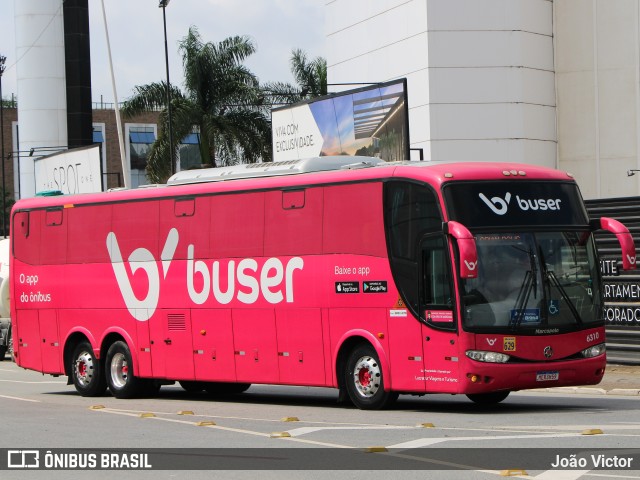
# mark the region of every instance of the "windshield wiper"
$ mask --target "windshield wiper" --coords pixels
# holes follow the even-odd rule
[[[526,271],[524,279],[519,291],[514,308],[516,314],[515,318],[510,320],[510,325],[515,329],[520,325],[530,298],[532,291],[533,293],[534,299],[537,299],[537,288],[538,284],[537,275],[538,272],[536,259],[531,249],[526,250],[515,247],[516,249],[526,253],[529,257],[530,266],[530,270]]]
[[[580,324],[582,323],[579,313],[562,285],[555,274],[552,270],[547,269],[545,260],[544,255],[541,248],[539,246],[539,252],[541,264],[542,272],[547,282],[551,284],[559,291],[562,298],[567,304],[569,308],[577,323]],[[548,305],[545,297],[544,304]]]
[[[571,300],[563,286],[560,283],[558,279],[553,271],[545,271],[545,276],[550,282],[559,291],[561,296],[565,301],[575,319],[578,324],[582,324],[583,323],[579,313],[576,308],[574,304]]]

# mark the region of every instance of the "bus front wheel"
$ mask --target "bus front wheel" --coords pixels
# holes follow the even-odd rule
[[[107,352],[106,361],[106,367],[107,381],[109,389],[114,397],[123,399],[135,397],[143,392],[145,385],[144,380],[135,376],[130,349],[124,341],[116,341],[110,347]]]
[[[375,350],[371,345],[364,344],[356,347],[350,354],[347,360],[347,367],[344,380],[349,397],[355,406],[363,410],[383,409],[397,399],[398,395],[396,392],[384,391],[384,383],[383,374],[379,359]]]
[[[71,375],[71,379],[78,393],[85,397],[93,397],[101,395],[105,392],[107,386],[101,366],[93,351],[91,344],[87,341],[83,341],[77,345],[73,353],[69,370]]]
[[[508,391],[499,391],[487,393],[477,394],[467,394],[467,397],[475,403],[481,405],[491,405],[499,403],[506,399],[511,392],[507,390]]]

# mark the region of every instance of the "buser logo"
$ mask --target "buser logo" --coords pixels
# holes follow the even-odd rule
[[[543,199],[545,198],[532,199],[522,198],[516,194],[516,204],[521,211],[548,211],[546,210],[555,211],[560,210],[561,199]],[[482,193],[479,194],[480,199],[490,208],[492,212],[498,215],[505,215],[509,208],[510,201],[512,196],[510,192],[507,192],[503,198],[495,196],[490,199]]]
[[[135,274],[137,270],[142,269],[147,275],[149,288],[146,296],[141,300],[137,298],[133,291],[129,277],[124,264],[117,238],[114,232],[110,232],[107,236],[106,242],[113,270],[119,287],[128,310],[135,319],[141,321],[147,321],[154,313],[158,304],[160,292],[160,281],[158,265],[153,255],[148,249],[138,248],[133,251],[128,259],[132,274]],[[179,237],[177,229],[173,228],[169,232],[161,256],[163,275],[165,279],[177,246]]]
[[[497,197],[493,197],[489,200],[483,193],[478,194],[485,203],[494,213],[499,215],[503,215],[507,212],[509,203],[511,198],[511,195],[508,191],[504,199]]]
[[[190,300],[197,305],[201,305],[208,301],[211,295],[218,304],[223,305],[236,301],[246,304],[253,304],[260,300],[273,304],[294,302],[294,274],[304,268],[304,260],[299,257],[292,257],[284,262],[279,258],[271,257],[260,263],[252,258],[221,260],[212,260],[210,266],[204,261],[196,258],[194,245],[188,245],[186,263],[186,287]],[[116,234],[112,231],[107,235],[106,244],[117,283],[129,312],[137,321],[148,321],[154,314],[159,304],[161,283],[159,264],[161,264],[163,277],[165,280],[175,254],[179,239],[178,231],[174,227],[168,234],[161,255],[160,262],[156,261],[152,253],[144,248],[136,248],[127,259],[132,276],[140,269],[146,273],[148,284],[147,294],[141,300],[135,293],[127,270]]]

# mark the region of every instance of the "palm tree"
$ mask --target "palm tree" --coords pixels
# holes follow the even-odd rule
[[[305,52],[300,49],[294,49],[290,61],[291,71],[297,84],[295,86],[288,83],[278,82],[272,82],[265,84],[264,89],[268,97],[270,97],[272,103],[281,103],[288,104],[322,96],[327,94],[327,66],[326,59],[322,57],[317,57],[313,60],[309,60]]]
[[[164,183],[171,174],[171,164],[182,139],[194,132],[198,134],[201,163],[216,166],[238,163],[250,163],[271,158],[270,123],[267,107],[263,105],[258,78],[241,63],[257,49],[248,37],[238,36],[230,37],[218,43],[203,42],[196,28],[191,26],[186,37],[181,40],[179,46],[183,61],[184,75],[184,92],[173,85],[171,89],[172,152],[170,152],[168,133],[168,116],[166,108],[166,82],[159,82],[135,87],[135,94],[123,104],[123,114],[130,116],[151,110],[162,109],[159,116],[160,132],[150,151],[146,167],[149,180],[156,183]]]

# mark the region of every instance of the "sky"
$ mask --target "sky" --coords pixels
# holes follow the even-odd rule
[[[278,81],[294,83],[289,64],[292,49],[302,48],[310,59],[325,55],[324,14],[326,0],[171,0],[166,9],[167,39],[171,83],[182,87],[183,80],[181,59],[178,52],[178,43],[187,33],[190,26],[196,26],[204,41],[218,42],[230,36],[241,35],[249,36],[258,49],[245,63],[261,82]],[[162,9],[158,7],[158,0],[104,0],[118,100],[123,101],[132,96],[134,86],[166,80],[163,22]],[[92,84],[93,101],[113,102],[114,98],[108,63],[108,55],[101,4],[101,0],[89,0]],[[3,98],[10,98],[12,93],[17,94],[15,37],[14,18],[14,2],[22,0],[0,0],[0,54],[7,56],[6,70],[2,78]]]

